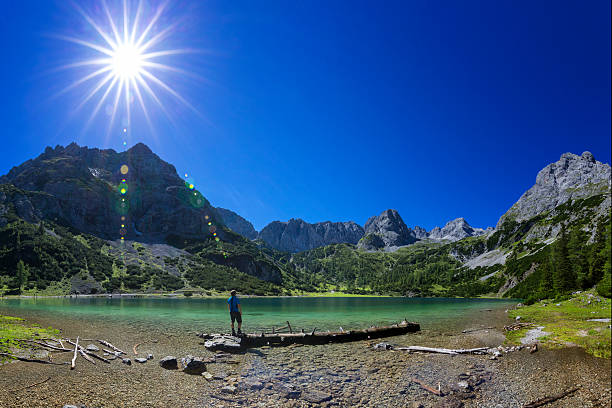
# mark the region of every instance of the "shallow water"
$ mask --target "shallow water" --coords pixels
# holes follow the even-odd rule
[[[458,322],[476,312],[488,309],[499,310],[517,302],[510,300],[484,299],[411,298],[357,298],[353,297],[315,298],[245,298],[241,298],[245,331],[258,331],[265,328],[285,326],[287,319],[294,329],[305,329],[336,330],[341,326],[346,330],[389,324],[403,320],[419,322],[423,329],[443,329],[449,326],[456,327]],[[104,320],[106,324],[110,321],[123,326],[128,325],[137,330],[176,331],[187,331],[197,329],[201,331],[214,331],[227,330],[228,322],[227,304],[225,299],[200,298],[196,299],[175,298],[116,298],[89,297],[79,298],[7,299],[0,301],[0,313],[30,318],[58,320],[63,318],[93,322]]]

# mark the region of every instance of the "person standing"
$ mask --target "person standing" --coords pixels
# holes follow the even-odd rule
[[[228,308],[230,313],[232,334],[234,336],[236,336],[236,333],[234,329],[234,322],[237,321],[238,323],[238,328],[237,335],[240,336],[242,335],[241,327],[242,325],[242,320],[241,316],[242,312],[239,298],[236,295],[236,290],[233,290],[230,292],[231,296],[227,299],[228,304]]]

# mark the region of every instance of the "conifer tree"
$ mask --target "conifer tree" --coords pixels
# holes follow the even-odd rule
[[[553,284],[556,294],[561,294],[569,291],[575,287],[576,283],[576,278],[569,258],[568,245],[568,239],[564,223],[562,224],[558,239],[556,243],[555,269],[554,280]]]

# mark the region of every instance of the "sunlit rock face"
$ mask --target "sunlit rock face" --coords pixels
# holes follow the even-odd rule
[[[251,223],[247,220],[241,216],[234,212],[225,208],[217,207],[216,210],[219,215],[222,219],[225,225],[233,231],[251,240],[256,239],[258,234]]]
[[[389,209],[376,216],[370,217],[365,225],[365,236],[359,243],[359,248],[367,250],[375,250],[383,248],[397,247],[411,244],[417,241],[415,232],[408,228],[397,211],[393,209]]]
[[[581,156],[570,153],[564,153],[557,162],[548,165],[538,173],[535,185],[525,192],[520,198],[498,221],[497,227],[501,226],[506,219],[511,218],[518,222],[527,220],[543,212],[551,210],[568,201],[610,191],[611,166],[607,164],[596,161],[593,155],[589,152],[584,152]]]
[[[443,228],[436,227],[430,231],[428,238],[435,240],[439,240],[456,241],[468,237],[482,235],[491,230],[484,231],[486,230],[479,228],[474,228],[468,224],[464,218],[458,218],[448,222]]]
[[[311,224],[299,219],[292,219],[287,222],[274,221],[262,229],[257,237],[270,246],[281,251],[292,252],[299,252],[327,245],[339,243],[347,243],[356,244],[363,235],[364,231],[362,227],[351,221],[347,222],[331,222],[329,221]]]
[[[34,221],[47,218],[64,223],[80,231],[93,234],[108,239],[119,239],[122,223],[126,239],[137,239],[145,241],[163,241],[169,233],[187,237],[205,237],[210,235],[208,221],[217,226],[222,225],[222,221],[206,199],[195,189],[189,189],[178,175],[175,168],[158,157],[145,145],[140,143],[124,152],[83,147],[73,143],[65,147],[47,148],[43,154],[12,169],[7,175],[0,177],[0,184],[9,183],[22,190],[44,193],[43,198],[36,196],[36,202],[31,202],[32,210],[27,210],[28,204],[22,203],[24,219]],[[121,186],[125,186],[125,193],[121,193]]]

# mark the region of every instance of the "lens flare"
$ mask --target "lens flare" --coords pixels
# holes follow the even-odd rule
[[[60,67],[60,69],[90,69],[87,73],[61,91],[58,96],[85,84],[92,84],[75,111],[81,110],[89,101],[99,98],[85,127],[89,126],[102,107],[106,106],[110,117],[107,136],[112,128],[120,106],[125,110],[126,121],[122,126],[125,135],[131,127],[132,105],[137,101],[144,118],[154,133],[151,117],[147,104],[153,103],[173,122],[172,118],[158,95],[160,91],[167,94],[200,116],[199,112],[177,91],[167,83],[164,76],[168,74],[177,74],[183,77],[198,77],[192,73],[168,64],[169,57],[174,64],[178,56],[200,51],[188,48],[167,48],[162,45],[176,31],[181,21],[169,22],[164,13],[170,1],[164,1],[156,8],[152,8],[141,0],[127,0],[117,1],[122,7],[109,8],[106,1],[102,0],[91,10],[91,14],[74,1],[74,7],[96,35],[91,38],[84,38],[61,35],[55,37],[86,48],[88,59],[83,59]],[[92,58],[91,52],[97,53]]]
[[[121,174],[126,175],[129,171],[129,167],[125,164],[121,166],[120,169]]]

